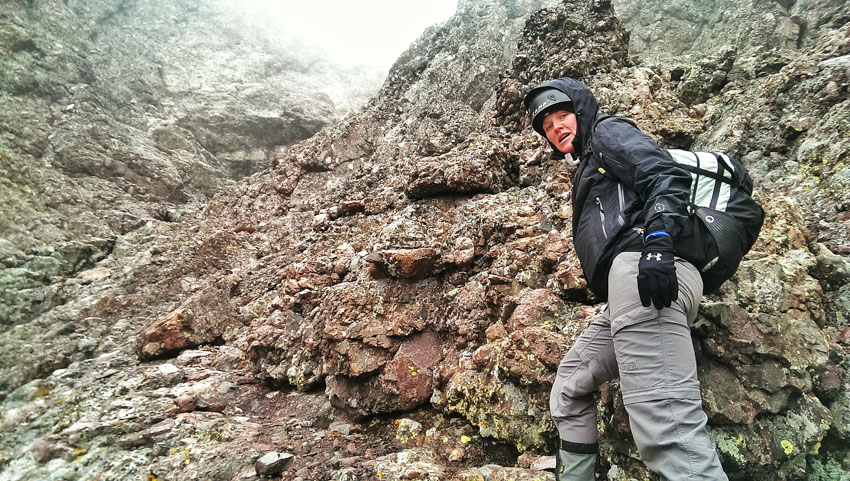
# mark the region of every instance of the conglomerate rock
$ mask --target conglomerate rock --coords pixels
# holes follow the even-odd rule
[[[152,223],[138,230],[157,241],[124,272],[111,256],[91,266],[109,269],[109,277],[79,276],[79,298],[38,318],[58,326],[53,338],[79,343],[92,359],[71,361],[46,351],[37,372],[5,366],[3,435],[0,446],[0,472],[22,479],[50,479],[44,473],[69,473],[78,462],[91,472],[153,477],[239,479],[255,474],[254,462],[265,452],[291,452],[296,460],[283,479],[552,479],[550,475],[512,466],[520,452],[550,454],[558,437],[547,414],[548,391],[560,358],[604,305],[587,290],[571,245],[571,165],[548,160],[550,149],[530,130],[521,106],[523,92],[540,81],[566,74],[577,76],[597,93],[603,111],[629,116],[664,145],[728,150],[745,161],[756,181],[756,196],[768,212],[762,235],[734,278],[704,299],[693,333],[709,427],[730,479],[845,480],[850,470],[847,423],[850,401],[847,265],[846,164],[847,25],[826,24],[778,69],[766,71],[739,85],[714,85],[711,73],[727,68],[711,58],[690,80],[695,106],[662,68],[643,66],[629,55],[628,34],[607,0],[552,4],[464,0],[454,18],[430,29],[398,60],[381,92],[361,112],[274,156],[274,168],[251,176],[212,199],[198,216],[179,223]],[[634,446],[616,380],[603,386],[599,397],[600,480],[650,479]],[[30,360],[38,356],[20,347],[27,334],[18,326],[4,337]],[[166,339],[180,342],[146,353],[143,346]]]

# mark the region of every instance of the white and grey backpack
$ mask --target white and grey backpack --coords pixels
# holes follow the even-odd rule
[[[746,169],[739,161],[723,153],[667,149],[674,160],[691,173],[692,181],[689,207],[691,232],[676,240],[676,252],[696,266],[702,274],[705,293],[713,291],[734,274],[744,256],[756,241],[764,220],[764,212],[760,205],[752,198],[753,182]]]

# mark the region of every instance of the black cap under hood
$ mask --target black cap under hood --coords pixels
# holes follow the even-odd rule
[[[566,77],[552,80],[537,87],[530,92],[542,88],[552,88],[562,91],[570,98],[573,112],[577,115],[578,132],[574,141],[575,153],[574,157],[580,157],[582,153],[586,151],[590,140],[590,134],[599,114],[599,107],[596,98],[586,85],[572,78]],[[566,156],[550,143],[553,147],[553,158],[563,158]]]

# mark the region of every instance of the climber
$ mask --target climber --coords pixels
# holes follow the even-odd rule
[[[591,291],[609,304],[583,333],[561,361],[550,396],[550,410],[561,440],[556,458],[558,480],[592,481],[594,476],[598,445],[594,393],[602,383],[618,376],[631,430],[643,462],[663,480],[727,480],[706,427],[707,417],[702,408],[696,364],[690,332],[703,291],[703,282],[695,266],[674,254],[674,241],[687,227],[687,210],[691,178],[656,142],[625,118],[601,115],[594,94],[583,84],[569,77],[548,81],[528,92],[524,101],[533,129],[549,141],[556,158],[572,157],[579,162],[573,178],[573,244]]]

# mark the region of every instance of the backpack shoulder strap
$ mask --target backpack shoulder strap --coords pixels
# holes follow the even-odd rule
[[[593,134],[599,124],[606,120],[611,119],[619,119],[627,122],[631,124],[636,127],[637,127],[636,123],[630,119],[607,114],[603,114],[598,116],[596,120],[592,126],[591,139],[591,143],[593,139]]]
[[[587,144],[589,150],[588,154],[593,155],[598,158],[601,168],[602,166],[601,172],[605,174],[605,168],[604,170],[605,162],[602,152],[595,151],[593,147],[593,139],[595,131],[598,125],[605,120],[617,118],[625,121],[637,127],[635,123],[632,120],[625,118],[607,114],[603,114],[598,116],[595,122],[593,123],[590,135],[590,140]]]
[[[725,154],[713,152],[698,152],[676,149],[667,149],[674,160],[691,173],[710,178],[717,181],[729,184],[736,188],[740,186],[739,178],[741,174],[734,164]]]

